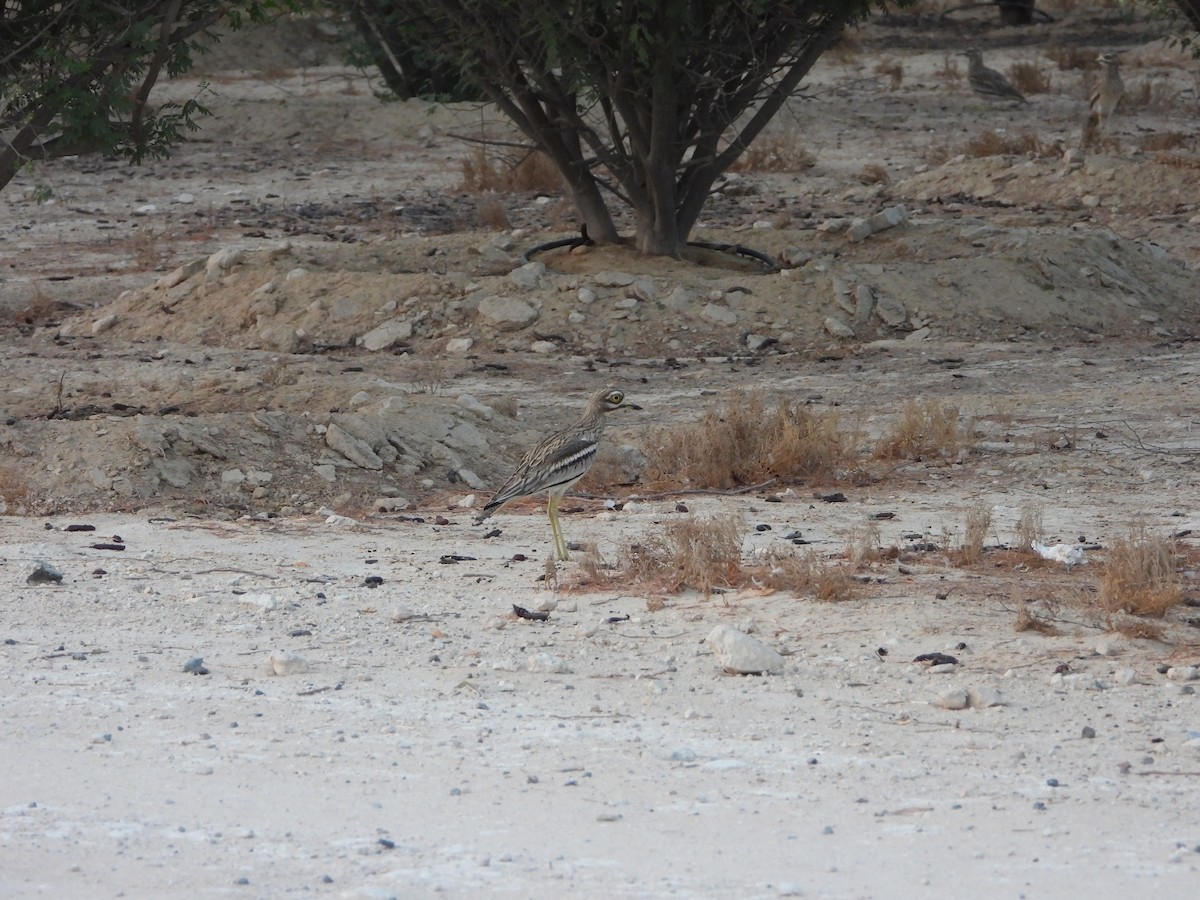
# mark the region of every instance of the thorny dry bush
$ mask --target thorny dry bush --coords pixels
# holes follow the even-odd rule
[[[730,171],[743,173],[752,172],[794,173],[808,170],[816,164],[816,156],[801,143],[797,135],[783,131],[773,131],[762,135],[748,147],[730,168]]]
[[[517,193],[538,192],[554,194],[562,190],[562,180],[549,158],[536,150],[522,150],[515,153],[497,153],[493,147],[491,152],[484,148],[477,148],[473,153],[465,155],[461,160],[462,180],[457,189],[461,191],[480,194],[495,193]]]
[[[660,529],[629,545],[613,562],[606,561],[593,546],[580,564],[578,586],[592,589],[620,585],[624,590],[635,589],[668,593],[691,589],[707,595],[718,589],[752,588],[786,592],[823,601],[839,601],[855,597],[857,585],[846,568],[813,552],[778,549],[764,555],[758,563],[743,562],[741,524],[735,516],[707,518],[691,517],[666,522]]]
[[[1013,156],[1022,155],[1046,156],[1050,151],[1033,131],[1025,130],[1015,133],[999,130],[987,129],[968,141],[963,152],[970,157]]]
[[[969,443],[970,427],[960,424],[958,408],[950,404],[933,401],[909,401],[903,409],[900,418],[891,424],[876,444],[874,456],[883,459],[921,459],[929,457],[953,457]]]
[[[1160,617],[1183,601],[1183,591],[1176,565],[1177,543],[1171,538],[1151,533],[1142,522],[1130,527],[1128,533],[1114,540],[1109,548],[1099,580],[1099,588],[1095,601],[1100,610],[1109,617],[1124,613],[1140,616]]]
[[[790,482],[834,477],[852,458],[850,437],[840,429],[837,415],[781,400],[771,408],[760,391],[748,394],[732,393],[724,410],[709,410],[698,423],[661,429],[649,437],[644,447],[648,461],[646,481],[664,487],[725,489],[759,483],[769,479]]]
[[[981,560],[985,540],[992,523],[992,511],[988,504],[980,502],[968,509],[965,522],[964,537],[960,548],[951,555],[955,563],[963,567],[975,565]]]
[[[1025,62],[1015,62],[1008,70],[1010,81],[1017,90],[1026,95],[1049,93],[1052,89],[1050,75],[1043,71],[1041,67],[1035,63]]]

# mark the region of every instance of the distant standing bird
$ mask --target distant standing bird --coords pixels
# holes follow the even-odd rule
[[[618,409],[642,410],[640,406],[626,400],[623,391],[607,388],[592,396],[581,418],[574,424],[544,439],[524,456],[517,468],[484,507],[480,521],[510,500],[548,491],[548,515],[555,543],[556,556],[560,560],[568,560],[568,549],[557,516],[559,502],[567,490],[583,477],[595,461],[607,414]]]
[[[971,47],[961,53],[969,59],[968,81],[973,91],[981,97],[991,100],[1027,102],[1025,97],[999,72],[984,65],[980,49]]]
[[[1125,92],[1124,85],[1119,73],[1119,63],[1116,54],[1107,52],[1100,55],[1097,60],[1104,69],[1092,87],[1089,97],[1089,119],[1094,121],[1099,128],[1105,128],[1109,119],[1115,112]]]

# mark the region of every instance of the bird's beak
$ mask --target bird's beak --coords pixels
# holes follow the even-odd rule
[[[640,411],[644,409],[638,405],[628,401],[621,403],[620,408],[626,408]]]

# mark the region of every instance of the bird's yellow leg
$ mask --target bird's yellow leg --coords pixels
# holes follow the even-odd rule
[[[548,513],[555,544],[556,555],[559,560],[566,561],[569,557],[566,543],[562,533],[558,517],[558,508],[560,496],[552,494],[549,499],[548,506]]]

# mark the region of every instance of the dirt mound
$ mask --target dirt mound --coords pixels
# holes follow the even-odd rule
[[[338,348],[437,355],[455,338],[461,351],[509,349],[651,357],[745,353],[748,349],[801,350],[886,337],[970,338],[1032,331],[1058,337],[1139,333],[1159,337],[1191,335],[1200,301],[1200,277],[1153,244],[1123,239],[1110,232],[997,227],[980,219],[918,219],[856,243],[836,230],[761,230],[760,245],[793,265],[776,274],[740,265],[700,267],[675,260],[648,259],[621,248],[593,249],[582,256],[557,250],[522,266],[513,240],[461,235],[313,250],[281,245],[252,253],[230,248],[191,262],[108,305],[63,323],[62,335],[110,334],[119,339],[299,353]]]

